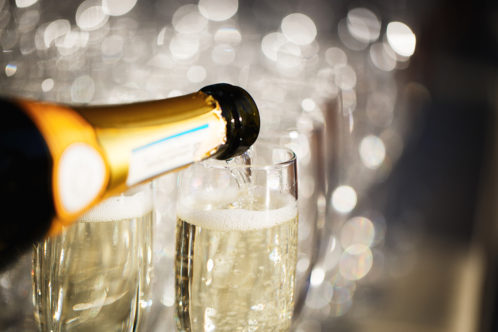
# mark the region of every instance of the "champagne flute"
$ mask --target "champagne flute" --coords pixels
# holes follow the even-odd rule
[[[295,299],[295,272],[297,256],[297,232],[298,226],[296,160],[293,151],[282,147],[265,145],[256,145],[247,158],[237,158],[228,163],[217,161],[204,162],[193,166],[180,175],[177,214],[176,271],[176,302],[177,326],[179,331],[235,331],[240,329],[274,331],[286,331],[290,329]]]
[[[143,320],[144,313],[148,310],[149,300],[150,275],[152,267],[152,225],[153,217],[150,185],[146,185],[138,191],[134,190],[108,199],[88,212],[78,221],[58,236],[49,238],[33,247],[33,299],[35,307],[35,317],[41,331],[137,331]]]

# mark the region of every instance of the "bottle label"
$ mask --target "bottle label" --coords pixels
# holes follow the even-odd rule
[[[129,170],[126,184],[130,186],[165,172],[175,169],[193,162],[200,159],[199,152],[205,151],[204,153],[217,146],[218,142],[213,146],[203,148],[206,140],[209,140],[210,136],[213,132],[213,123],[206,123],[169,136],[164,137],[132,150],[129,165]]]

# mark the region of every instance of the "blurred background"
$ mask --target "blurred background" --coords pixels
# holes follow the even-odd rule
[[[416,1],[238,0],[84,0],[65,1],[45,0],[0,0],[0,88],[3,95],[80,104],[118,103],[170,97],[198,90],[202,86],[221,81],[239,85],[251,92],[262,112],[262,139],[277,139],[297,151],[300,171],[300,253],[297,270],[300,293],[294,331],[435,331],[498,331],[498,226],[496,196],[497,171],[498,51],[498,3],[494,1],[472,1],[426,0]],[[155,182],[156,225],[154,236],[154,289],[145,331],[173,330],[173,284],[175,175],[169,175]],[[31,294],[31,253],[0,275],[0,331],[36,331]]]

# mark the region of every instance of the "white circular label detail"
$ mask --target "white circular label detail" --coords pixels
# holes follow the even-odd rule
[[[105,182],[105,163],[98,151],[89,145],[84,143],[74,143],[65,149],[60,159],[58,171],[58,187],[62,204],[65,210],[71,213],[76,212],[84,208],[93,201],[100,191]]]

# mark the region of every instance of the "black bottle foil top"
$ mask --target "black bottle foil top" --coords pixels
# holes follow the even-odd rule
[[[255,102],[248,92],[239,87],[224,83],[205,86],[200,91],[212,96],[218,101],[221,107],[223,116],[227,122],[227,142],[219,148],[214,157],[221,160],[229,159],[244,153],[257,139],[260,129],[260,121],[259,112]]]

